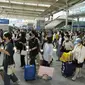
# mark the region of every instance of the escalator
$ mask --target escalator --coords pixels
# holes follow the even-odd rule
[[[48,23],[45,27],[45,29],[51,29],[55,28],[65,20],[53,20],[52,22]]]

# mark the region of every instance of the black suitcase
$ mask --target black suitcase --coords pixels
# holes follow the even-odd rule
[[[64,77],[69,77],[73,75],[75,71],[75,65],[71,62],[62,62],[62,65],[61,72]]]

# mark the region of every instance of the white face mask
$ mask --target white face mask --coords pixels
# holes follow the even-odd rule
[[[67,36],[66,38],[65,36],[65,40],[68,40]]]
[[[21,33],[18,35],[21,36]]]

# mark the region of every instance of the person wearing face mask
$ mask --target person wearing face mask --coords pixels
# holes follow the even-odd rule
[[[68,52],[72,50],[73,48],[73,44],[71,40],[70,39],[70,35],[67,35],[63,38],[65,39],[62,46],[63,48],[63,52]]]
[[[76,78],[78,78],[82,76],[81,73],[81,69],[83,65],[85,57],[85,48],[82,44],[82,40],[79,38],[77,38],[74,43],[74,45],[75,45],[73,50],[70,52],[73,56],[73,62],[74,60],[73,64],[76,66],[76,70],[74,75],[72,79],[72,80],[76,80]]]
[[[21,32],[20,34],[21,36],[17,39],[15,43],[16,49],[20,51],[19,54],[20,52],[20,59],[21,65],[19,66],[23,68],[25,65],[25,55],[21,54],[22,50],[26,50],[26,33],[25,32]]]
[[[10,72],[13,70],[12,68],[14,68],[14,64],[15,64],[13,56],[14,54],[13,46],[12,37],[10,33],[9,32],[5,32],[7,33],[4,33],[4,37],[3,37],[5,41],[5,49],[0,49],[0,52],[3,52],[4,53],[3,64],[4,70],[3,74],[4,72],[3,76],[4,75],[3,79],[4,81],[4,85],[10,85],[10,79],[16,84],[18,84],[18,79],[14,73],[15,72]],[[10,70],[11,70],[11,71],[10,71]]]
[[[29,53],[30,61],[30,65],[36,65],[35,62],[36,56],[38,55],[39,51],[39,45],[37,37],[36,39],[36,34],[35,30],[33,30],[28,34],[30,35],[29,44]]]

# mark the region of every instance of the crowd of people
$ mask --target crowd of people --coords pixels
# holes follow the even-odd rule
[[[83,65],[85,57],[85,51],[84,53],[85,46],[84,48],[85,44],[85,33],[83,32],[78,31],[74,32],[68,31],[59,31],[45,30],[41,32],[41,31],[32,30],[30,31],[19,30],[15,30],[11,32],[3,32],[1,29],[0,32],[0,45],[1,45],[5,48],[3,49],[0,48],[0,52],[2,52],[4,53],[3,58],[4,56],[3,60],[4,74],[4,79],[3,77],[4,83],[4,85],[10,85],[10,78],[11,80],[13,76],[15,77],[15,81],[12,82],[17,83],[19,82],[19,80],[13,72],[12,76],[8,71],[9,66],[10,67],[14,67],[15,62],[13,57],[15,50],[14,52],[14,47],[16,47],[17,51],[18,52],[20,53],[20,57],[21,65],[20,67],[24,67],[26,63],[25,60],[25,55],[21,54],[22,50],[27,50],[27,46],[29,47],[28,52],[29,50],[29,56],[30,60],[29,64],[32,65],[33,65],[37,66],[35,61],[37,60],[38,62],[39,67],[41,65],[45,66],[50,67],[53,60],[53,49],[55,48],[57,50],[56,53],[56,57],[58,57],[58,60],[56,61],[60,61],[60,58],[63,52],[70,52],[73,56],[73,60],[75,64],[76,68],[75,73],[72,79],[72,80],[76,80],[77,76],[81,77],[81,69]]]

